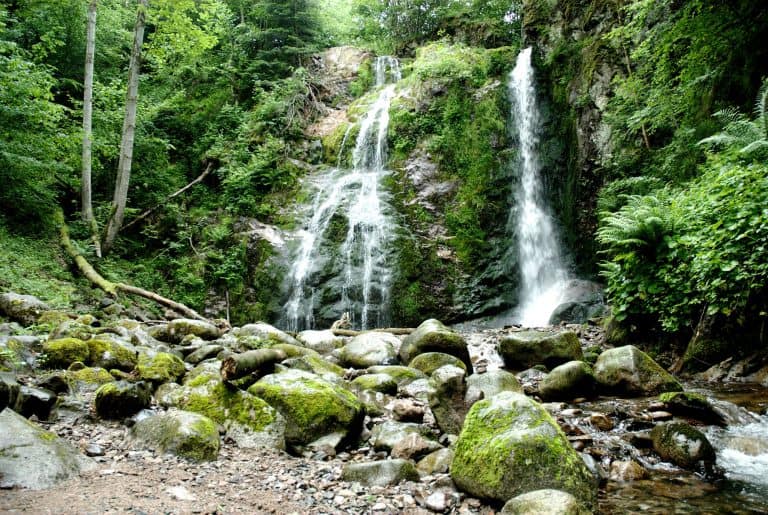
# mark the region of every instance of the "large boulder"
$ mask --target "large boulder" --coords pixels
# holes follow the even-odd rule
[[[49,488],[82,472],[96,468],[95,462],[79,453],[76,449],[53,433],[45,431],[12,410],[5,408],[0,414],[0,489],[23,488],[36,490]]]
[[[296,339],[305,346],[322,354],[326,354],[331,352],[343,345],[343,339],[337,336],[330,330],[306,330],[299,333]]]
[[[518,379],[511,373],[504,370],[494,370],[479,374],[470,375],[466,380],[467,386],[465,401],[468,406],[481,399],[487,399],[499,393],[506,391],[523,393],[523,389]]]
[[[404,339],[399,352],[400,357],[403,363],[409,363],[418,355],[429,352],[440,352],[457,357],[464,363],[469,374],[473,370],[466,341],[457,333],[449,329],[439,321],[434,319],[429,319],[420,324],[418,328]]]
[[[118,381],[104,384],[96,390],[94,398],[94,405],[96,413],[99,417],[107,419],[117,419],[130,416],[141,410],[150,406],[151,400],[151,389],[149,385],[143,381],[135,383],[124,381]]]
[[[138,362],[136,370],[140,379],[158,384],[177,381],[183,376],[186,371],[184,363],[179,357],[173,354],[164,352],[152,352],[139,354]]]
[[[342,348],[339,358],[342,366],[358,368],[365,368],[380,365],[391,365],[396,363],[397,359],[397,349],[400,345],[399,339],[390,333],[378,332],[373,331],[361,334],[352,339],[347,345]]]
[[[664,459],[685,468],[691,468],[704,461],[706,469],[715,462],[715,451],[705,435],[698,430],[686,423],[680,422],[670,422],[656,425],[651,432],[654,450]]]
[[[89,351],[89,361],[93,366],[108,369],[116,369],[128,372],[132,371],[138,362],[138,352],[132,345],[107,338],[101,337],[95,337],[86,341]]]
[[[360,402],[353,393],[314,374],[294,369],[287,369],[278,373],[265,376],[251,386],[248,392],[264,400],[280,412],[287,422],[285,437],[288,444],[302,446],[330,433],[339,432],[346,434],[347,439],[356,438],[362,428],[364,411]]]
[[[12,320],[16,321],[26,326],[34,324],[42,313],[50,309],[44,302],[33,296],[29,295],[23,295],[12,292],[0,293],[0,313]]]
[[[77,338],[69,337],[47,341],[43,345],[44,359],[45,365],[51,368],[66,368],[74,362],[87,362],[90,356],[90,351],[87,343]]]
[[[259,321],[258,323],[248,324],[232,330],[232,334],[239,339],[255,339],[270,344],[282,343],[300,346],[300,342],[286,333],[268,324]]]
[[[469,407],[465,402],[466,389],[466,370],[452,365],[446,365],[434,371],[430,379],[433,388],[428,394],[429,405],[438,425],[443,432],[456,435],[460,432]]]
[[[550,488],[567,492],[573,495],[588,509],[596,508],[597,489],[592,475],[579,455],[572,447],[564,434],[555,421],[542,406],[524,395],[511,392],[502,392],[491,398],[476,402],[469,412],[455,448],[455,455],[451,468],[451,476],[458,487],[471,495],[481,498],[504,502],[518,495],[544,488]]]
[[[584,508],[574,496],[566,492],[550,489],[543,489],[529,492],[515,497],[507,502],[500,513],[503,515],[588,515],[592,512]]]
[[[173,410],[140,419],[131,429],[131,434],[134,439],[159,452],[168,453],[195,461],[209,461],[217,459],[220,445],[219,434],[215,423],[207,417],[193,412]]]
[[[412,359],[408,366],[422,372],[426,375],[430,375],[437,369],[447,365],[451,365],[460,368],[466,372],[466,365],[458,358],[454,356],[440,352],[428,352],[419,355]]]
[[[606,350],[599,356],[594,368],[595,378],[599,384],[614,393],[628,395],[649,396],[671,391],[683,391],[682,385],[670,374],[666,371],[644,352],[632,345]]]
[[[507,368],[514,370],[520,370],[543,364],[550,369],[569,361],[582,359],[583,355],[578,336],[572,331],[548,331],[529,330],[525,331],[513,332],[501,338],[498,346],[498,350]]]
[[[400,365],[389,365],[387,366],[375,366],[367,369],[367,373],[372,374],[386,374],[393,378],[397,383],[399,388],[406,386],[414,381],[421,379],[426,379],[426,375],[422,372],[413,368]]]
[[[595,386],[595,379],[591,367],[586,363],[582,361],[570,361],[555,368],[543,379],[539,386],[539,393],[542,399],[549,401],[569,401],[575,398],[582,397],[589,397],[594,394]]]
[[[342,471],[342,480],[350,482],[357,482],[365,486],[376,486],[383,487],[391,485],[395,485],[402,481],[418,481],[420,477],[413,463],[407,460],[401,459],[392,459],[373,462],[352,463],[345,465]]]

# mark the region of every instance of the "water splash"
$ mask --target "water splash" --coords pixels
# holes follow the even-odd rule
[[[389,118],[389,107],[394,94],[395,83],[401,78],[399,62],[395,57],[384,56],[377,59],[375,69],[376,87],[380,88],[377,97],[361,120],[352,155],[352,169],[346,169],[339,165],[318,179],[318,190],[314,197],[310,217],[299,237],[300,242],[289,275],[289,298],[284,307],[284,322],[288,330],[296,331],[315,327],[317,276],[334,269],[339,270],[331,280],[341,288],[341,304],[339,312],[349,312],[353,326],[364,329],[388,324],[391,274],[388,261],[390,244],[394,233],[394,225],[385,193],[379,185],[386,172],[387,150],[386,141]],[[342,215],[347,227],[345,239],[337,251],[339,263],[322,251],[332,221]],[[345,143],[350,133],[343,138]]]
[[[534,73],[531,58],[533,50],[529,47],[519,53],[514,69],[509,76],[508,87],[512,103],[512,113],[519,140],[520,189],[517,193],[516,203],[517,209],[511,213],[510,223],[515,227],[517,236],[517,257],[521,271],[520,302],[516,311],[516,321],[526,326],[540,326],[548,324],[550,315],[562,300],[561,296],[568,278],[554,225],[546,207],[542,187],[538,149],[540,138],[541,122],[536,100]]]

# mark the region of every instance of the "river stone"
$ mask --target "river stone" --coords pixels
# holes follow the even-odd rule
[[[84,471],[96,468],[95,462],[79,453],[76,449],[53,433],[42,429],[10,409],[4,409],[0,414],[0,473],[0,489],[21,488],[39,490],[49,488]]]
[[[545,331],[530,330],[510,333],[502,338],[498,345],[498,350],[507,368],[513,370],[520,370],[543,364],[550,369],[569,361],[576,360],[582,360],[583,356],[578,336],[572,331]]]
[[[191,364],[196,365],[203,361],[215,358],[218,354],[224,350],[224,346],[217,344],[206,344],[208,345],[203,345],[192,352],[185,357],[184,361]]]
[[[468,406],[479,400],[489,398],[504,391],[523,393],[523,388],[515,375],[504,370],[493,370],[480,374],[473,374],[466,379],[467,385],[467,389],[465,397],[465,401]]]
[[[151,390],[149,385],[144,382],[133,383],[125,381],[116,381],[118,382],[107,383],[98,388],[95,393],[94,400],[94,405],[96,413],[99,417],[107,419],[117,419],[130,416],[141,410],[150,406],[151,398]]]
[[[300,342],[286,333],[268,324],[259,321],[258,323],[248,324],[232,330],[232,334],[239,338],[244,338],[251,337],[271,343],[282,343],[301,346]]]
[[[345,375],[345,370],[339,366],[324,359],[316,355],[307,355],[303,356],[290,358],[282,362],[283,367],[301,370],[318,375],[331,382],[337,382]]]
[[[430,375],[439,368],[446,365],[451,365],[463,369],[466,373],[466,365],[459,359],[454,356],[440,352],[427,352],[417,356],[409,363],[409,367],[419,370],[425,374]]]
[[[659,400],[665,404],[665,408],[674,415],[682,416],[692,418],[708,424],[714,424],[722,426],[726,426],[726,421],[722,413],[718,412],[715,408],[705,396],[700,394],[688,392],[666,392],[659,395]]]
[[[140,379],[151,382],[155,384],[178,381],[184,374],[186,370],[184,363],[178,356],[165,352],[157,352],[155,353],[143,353],[139,355],[138,363],[136,367],[136,371]]]
[[[316,330],[306,330],[299,333],[296,338],[300,342],[306,347],[314,350],[322,354],[326,354],[332,352],[337,348],[342,346],[344,340],[340,337],[336,336],[331,330],[324,330],[320,331]]]
[[[397,354],[396,349],[400,344],[399,339],[390,333],[378,332],[373,331],[361,334],[352,339],[347,345],[342,348],[339,358],[342,366],[358,368],[365,368],[380,365],[393,365],[397,360]]]
[[[247,392],[236,388],[223,382],[219,373],[220,361],[211,361],[199,365],[188,374],[183,385],[168,383],[160,387],[155,394],[159,404],[165,407],[174,407],[206,416],[224,428],[228,437],[232,438],[240,448],[266,448],[285,449],[285,421],[281,415],[265,401]]]
[[[472,366],[466,342],[459,334],[449,329],[439,321],[434,319],[430,319],[421,323],[413,333],[405,337],[399,351],[400,357],[403,363],[410,363],[416,356],[429,352],[440,352],[454,356],[460,359],[465,365],[466,370],[471,374]]]
[[[651,432],[654,450],[664,459],[685,468],[692,468],[700,462],[712,463],[716,460],[714,449],[704,434],[688,424],[681,422],[671,422],[656,425]]]
[[[448,473],[454,456],[453,450],[445,448],[441,448],[423,457],[416,465],[417,471],[423,475],[428,475]]]
[[[425,455],[442,448],[439,443],[431,439],[425,437],[418,433],[409,433],[392,448],[391,455],[394,458],[399,458],[416,460]]]
[[[572,494],[589,509],[596,508],[597,490],[592,475],[577,452],[571,446],[565,435],[554,420],[541,405],[522,394],[510,392],[502,392],[491,398],[476,402],[469,412],[455,448],[455,455],[451,468],[451,476],[458,487],[472,496],[504,502],[516,496],[536,489],[549,488],[565,491]]]
[[[501,510],[501,515],[589,515],[593,512],[584,508],[574,495],[560,490],[548,489],[536,490],[515,497],[507,502]]]
[[[52,413],[58,401],[58,396],[53,392],[42,388],[38,388],[22,385],[20,389],[14,410],[23,416],[28,418],[34,415],[40,420],[51,420]]]
[[[398,389],[396,381],[390,376],[386,374],[364,374],[354,379],[351,383],[352,387],[359,390],[366,390],[384,393],[391,395],[395,395]]]
[[[64,338],[46,341],[43,345],[43,350],[45,357],[45,365],[51,368],[66,368],[74,362],[87,362],[90,355],[90,351],[87,343],[77,338],[68,337]]]
[[[640,480],[648,478],[649,474],[640,464],[633,460],[624,461],[620,460],[616,460],[611,463],[609,475],[609,479],[612,481],[624,482],[631,481]]]
[[[85,341],[89,349],[89,361],[91,365],[109,370],[110,369],[116,369],[128,372],[132,371],[138,362],[138,351],[133,346],[102,337],[96,337]]]
[[[357,463],[350,463],[344,466],[341,477],[342,480],[350,482],[357,482],[365,486],[376,486],[383,487],[391,485],[395,485],[402,481],[418,481],[420,477],[414,466],[410,461],[402,459],[391,459],[381,461]]]
[[[600,355],[594,367],[595,378],[600,385],[615,393],[629,395],[648,396],[670,391],[683,391],[682,385],[671,375],[667,372],[648,355],[634,346],[629,345],[607,350]]]
[[[399,388],[399,392],[403,397],[416,399],[425,402],[429,402],[429,398],[435,393],[434,383],[428,379],[424,378],[425,379],[418,379],[409,383],[404,386]]]
[[[591,367],[586,363],[582,361],[571,361],[556,367],[547,374],[539,385],[539,393],[542,399],[549,401],[569,401],[576,398],[583,397],[589,397],[594,394],[595,386],[595,379]]]
[[[215,423],[207,417],[196,413],[178,410],[170,411],[141,419],[131,428],[131,437],[152,449],[162,453],[168,453],[195,461],[211,461],[217,459],[219,450],[219,433]]]
[[[0,372],[0,411],[6,407],[14,407],[20,391],[20,386],[16,378],[15,374],[8,372]]]
[[[387,421],[374,427],[371,433],[370,443],[376,451],[385,451],[389,452],[409,435],[414,435],[427,436],[428,432],[424,427],[418,424],[392,421]]]
[[[426,379],[426,375],[422,372],[409,367],[398,365],[390,365],[386,366],[376,366],[367,368],[367,373],[372,374],[384,373],[391,376],[397,383],[399,389],[414,381],[420,379]]]
[[[288,444],[297,445],[305,445],[327,434],[335,432],[344,432],[349,440],[357,437],[362,428],[364,413],[361,404],[353,393],[318,376],[301,370],[288,369],[263,377],[249,388],[248,392],[261,398],[280,412],[287,422],[285,437]]]
[[[26,327],[35,323],[42,313],[50,309],[47,304],[35,297],[30,295],[23,295],[12,292],[0,293],[0,312],[10,319],[20,323]]]
[[[465,379],[466,373],[464,369],[449,364],[434,371],[431,377],[430,381],[434,388],[428,396],[429,404],[438,425],[443,432],[450,434],[460,434],[469,406],[464,402],[467,389]]]

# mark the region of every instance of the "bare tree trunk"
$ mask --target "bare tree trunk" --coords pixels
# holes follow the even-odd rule
[[[125,117],[123,126],[120,153],[111,214],[102,245],[103,253],[109,252],[123,223],[130,179],[136,121],[136,116],[141,56],[141,49],[143,42],[147,0],[138,0],[139,5],[134,33],[134,40],[129,67]]]
[[[97,257],[101,257],[101,251],[98,227],[93,214],[92,201],[92,182],[91,178],[92,156],[91,152],[92,142],[92,109],[94,66],[96,19],[98,0],[93,0],[88,4],[87,19],[86,55],[85,64],[83,110],[83,135],[81,188],[82,218],[88,225],[90,229]]]

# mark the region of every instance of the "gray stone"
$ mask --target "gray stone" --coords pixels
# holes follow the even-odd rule
[[[387,421],[374,427],[371,435],[370,442],[374,449],[378,451],[383,450],[389,452],[409,435],[416,435],[425,436],[429,433],[424,427],[414,423],[408,423],[391,421]]]
[[[49,488],[82,472],[96,468],[96,463],[79,453],[75,448],[52,433],[42,429],[15,412],[7,408],[0,412],[0,472],[0,488],[6,489],[15,488],[23,488],[37,490]]]
[[[458,434],[461,430],[467,412],[469,408],[465,401],[466,392],[465,371],[461,368],[450,365],[446,365],[434,371],[430,380],[434,388],[429,397],[429,405],[441,430],[446,433],[453,434]]]
[[[392,448],[391,455],[394,458],[401,458],[405,459],[416,460],[423,456],[439,449],[442,447],[438,442],[425,437],[418,433],[409,433]]]
[[[448,473],[454,456],[454,452],[451,449],[443,448],[435,451],[425,456],[420,460],[418,462],[416,466],[418,472],[423,475],[431,475],[435,474]]]
[[[299,333],[296,339],[305,346],[322,354],[326,354],[332,352],[343,345],[343,339],[335,335],[332,331],[328,330],[319,331],[317,330],[306,330]]]
[[[342,480],[350,482],[358,482],[365,486],[378,486],[382,487],[391,485],[395,485],[402,481],[419,481],[419,475],[414,466],[410,461],[399,459],[386,460],[374,462],[352,463],[345,465],[342,471]]]
[[[462,369],[466,372],[467,369],[465,364],[458,358],[454,356],[440,352],[425,352],[427,353],[420,354],[411,360],[408,366],[422,372],[427,375],[431,375],[434,371],[443,366],[447,365],[451,365]]]
[[[594,367],[595,378],[599,384],[614,393],[629,395],[648,396],[671,391],[683,391],[682,385],[651,358],[646,353],[631,345],[605,350],[599,357]]]
[[[137,441],[159,452],[168,453],[195,461],[209,461],[214,460],[218,457],[219,447],[219,433],[215,423],[207,417],[196,413],[178,410],[171,410],[165,413],[155,415],[139,420],[131,429],[131,435]]]
[[[139,411],[150,406],[151,398],[151,388],[147,383],[143,382],[132,383],[125,381],[118,381],[102,385],[96,390],[94,398],[94,405],[96,413],[99,417],[109,419],[117,419],[133,415]]]
[[[174,343],[178,343],[188,336],[195,336],[207,340],[215,340],[221,335],[221,331],[214,325],[209,322],[193,319],[175,319],[165,324],[152,327],[149,332],[150,336],[164,342]]]
[[[504,391],[523,393],[523,389],[517,378],[511,373],[504,370],[493,370],[480,374],[473,374],[466,379],[467,385],[467,391],[465,397],[465,401],[469,406],[478,400],[486,399]]]
[[[214,344],[204,345],[194,351],[185,357],[184,361],[194,365],[198,364],[203,361],[214,358],[225,348],[222,345]]]
[[[581,360],[583,356],[578,336],[572,331],[545,331],[530,330],[509,333],[501,339],[498,346],[499,352],[504,361],[506,368],[514,370],[520,370],[543,364],[549,368],[553,368],[563,363],[574,360]]]
[[[400,342],[398,338],[389,333],[379,332],[374,331],[361,334],[352,339],[347,345],[342,348],[339,358],[342,365],[345,366],[359,368],[365,368],[380,365],[393,365],[397,360],[397,352]]]
[[[472,366],[466,342],[459,334],[449,329],[439,321],[434,319],[430,319],[421,323],[415,331],[404,339],[399,352],[400,357],[403,363],[410,363],[416,356],[428,352],[440,352],[457,357],[465,364],[467,372],[472,373]]]
[[[1,410],[9,406],[14,407],[20,391],[20,386],[16,379],[15,374],[8,372],[0,372],[0,410]]]
[[[577,499],[572,495],[560,490],[544,489],[542,490],[535,490],[515,497],[507,502],[502,509],[501,514],[507,515],[588,515],[592,512],[581,505]]]
[[[542,399],[549,401],[569,401],[575,398],[582,397],[589,397],[594,394],[596,382],[591,367],[586,363],[582,361],[571,361],[556,367],[547,374],[539,385],[539,393]]]
[[[654,450],[665,460],[670,461],[682,467],[689,468],[696,466],[700,462],[707,464],[714,463],[716,459],[714,449],[704,434],[688,424],[681,422],[671,422],[656,425],[651,432]]]
[[[25,326],[34,324],[42,313],[50,309],[47,304],[35,297],[30,295],[23,295],[12,292],[0,293],[0,312],[12,320],[16,321]]]
[[[232,334],[239,338],[250,337],[255,338],[272,343],[282,343],[300,346],[300,342],[286,333],[268,324],[261,322],[250,324],[232,330]]]
[[[51,419],[53,411],[57,403],[58,398],[55,393],[45,389],[26,386],[21,386],[14,410],[23,416],[28,418],[34,415],[40,420],[46,421]]]

